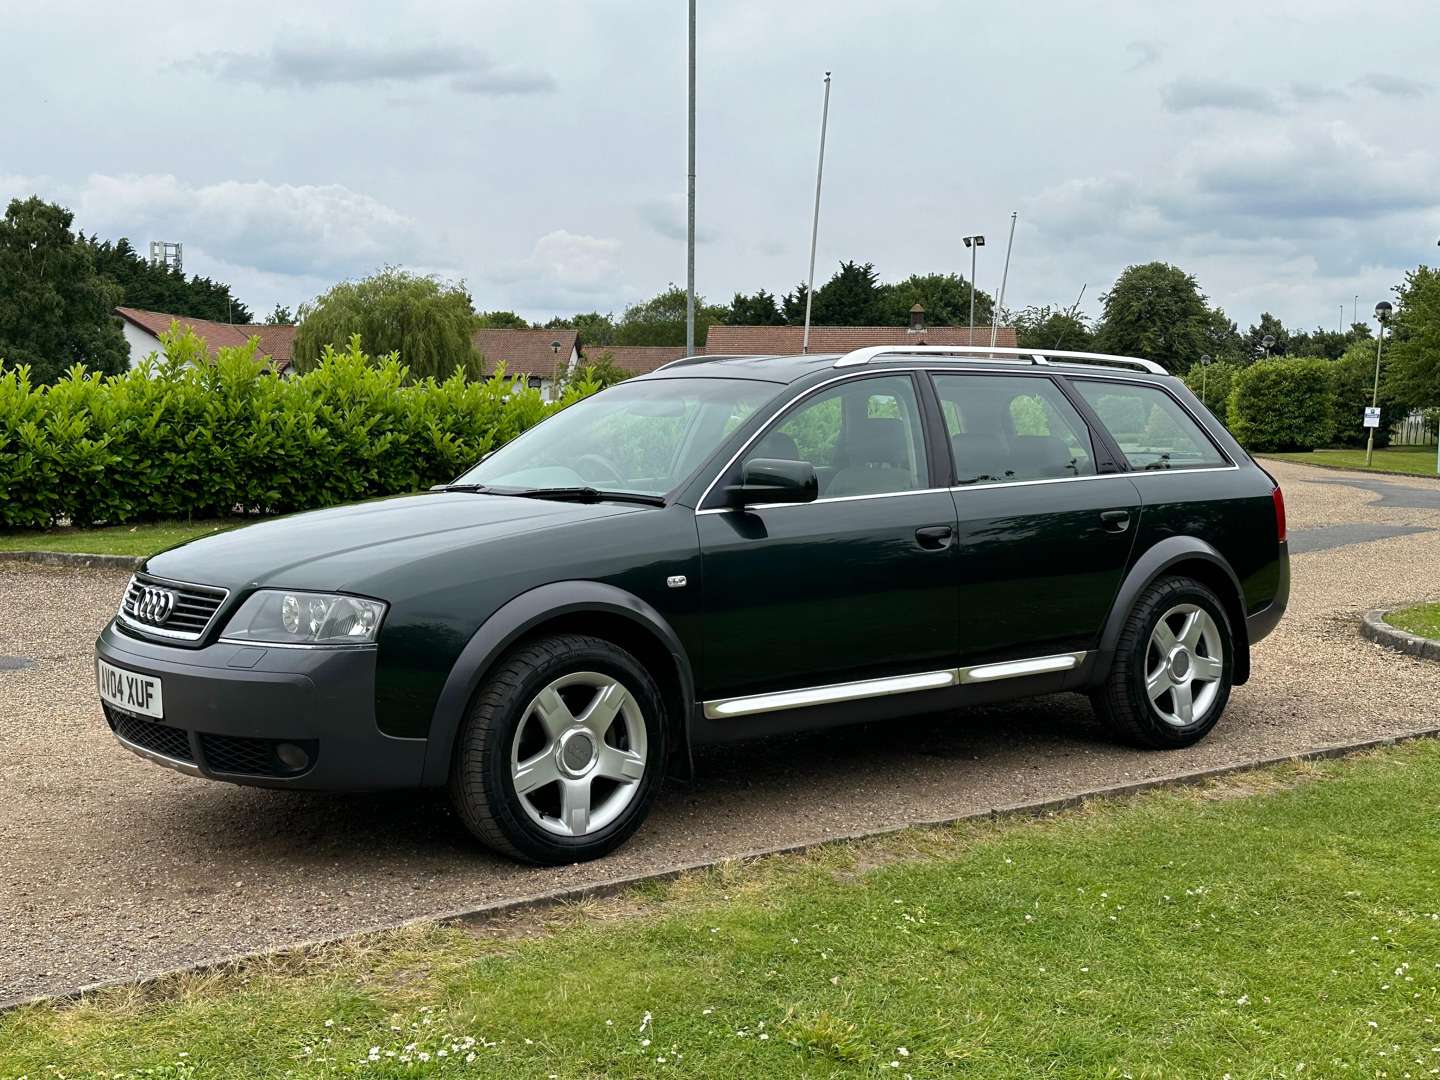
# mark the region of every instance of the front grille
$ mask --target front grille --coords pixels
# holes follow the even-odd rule
[[[105,709],[106,717],[115,735],[131,744],[164,756],[189,763],[194,763],[187,731],[159,724],[112,709],[107,705]]]
[[[139,574],[132,576],[122,601],[121,614],[124,621],[140,631],[161,637],[197,640],[203,635],[228,595],[228,591],[222,588],[173,582]]]
[[[315,740],[287,740],[243,737],[201,733],[200,737],[202,751],[206,765],[212,772],[246,775],[280,777],[296,776],[312,767],[317,757],[318,746]],[[281,761],[276,752],[276,747],[283,742],[303,749],[309,763],[301,768],[294,768]]]

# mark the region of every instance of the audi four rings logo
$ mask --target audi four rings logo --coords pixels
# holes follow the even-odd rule
[[[163,624],[170,616],[177,600],[177,594],[171,590],[150,586],[142,586],[135,605],[136,615],[142,620],[156,624]]]

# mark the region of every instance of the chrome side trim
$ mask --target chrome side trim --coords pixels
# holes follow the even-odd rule
[[[140,746],[125,739],[112,731],[112,734],[118,743],[138,756],[160,765],[194,777],[203,777],[203,774],[197,765],[167,756]]]
[[[859,495],[821,498],[804,503],[783,503],[757,504],[746,508],[746,512],[753,513],[781,509],[790,509],[823,503],[827,504],[942,493],[952,490],[944,487],[933,487],[920,489]],[[696,511],[696,516],[728,513],[733,512],[736,507],[716,507]]]
[[[1213,466],[1146,471],[1142,470],[1020,481],[1005,481],[958,485],[947,488],[926,488],[906,491],[826,498],[822,498],[806,503],[780,504],[761,504],[746,508],[747,514],[780,509],[792,509],[822,504],[892,498],[911,495],[932,494],[947,491],[957,494],[993,488],[1043,485],[1123,478],[1135,478],[1186,473],[1215,473],[1238,470],[1238,465],[1229,464],[1221,466]],[[694,511],[697,516],[730,513],[736,510],[732,507],[718,507]]]
[[[835,684],[785,691],[712,700],[702,703],[706,719],[722,719],[943,688],[964,684],[979,683],[1073,670],[1088,656],[1087,652],[1082,651],[1026,659]]]
[[[958,681],[963,684],[998,681],[1004,679],[1072,670],[1088,655],[1082,651],[1021,660],[980,665],[957,669]]]
[[[708,701],[704,703],[704,714],[709,719],[719,719],[876,697],[953,686],[957,680],[955,668],[916,674],[828,685],[804,689]]]
[[[1163,475],[1183,473],[1214,473],[1237,470],[1239,466],[1229,465],[1145,471],[1140,470],[1079,476],[1017,481],[1004,481],[959,485],[949,488],[953,492],[959,494],[964,492],[989,488],[1027,486],[1122,478],[1135,479],[1142,476]]]

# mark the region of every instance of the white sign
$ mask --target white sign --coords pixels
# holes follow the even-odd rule
[[[1380,425],[1380,420],[1381,408],[1374,406],[1364,407],[1364,415],[1363,426],[1366,428],[1378,428]]]

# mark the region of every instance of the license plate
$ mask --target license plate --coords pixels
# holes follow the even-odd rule
[[[125,711],[155,718],[163,718],[162,682],[159,678],[124,670],[97,659],[97,675],[99,694],[103,700]]]

